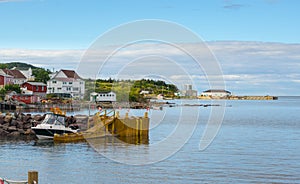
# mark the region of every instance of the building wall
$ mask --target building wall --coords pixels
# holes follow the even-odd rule
[[[68,93],[70,94],[75,98],[83,99],[85,90],[85,83],[83,80],[79,79],[70,81],[64,80],[58,80],[54,78],[54,79],[49,80],[47,83],[47,92],[48,94],[53,93]]]
[[[116,100],[116,93],[112,92],[108,92],[110,93],[99,93],[96,98],[96,102],[115,102]]]
[[[200,95],[202,96],[206,96],[219,97],[225,97],[231,95],[229,93],[223,92],[204,92]]]
[[[40,101],[40,97],[35,95],[14,95],[11,97],[15,100],[20,101],[18,102],[23,102],[27,104],[38,103]]]
[[[16,84],[20,85],[24,83],[25,81],[26,83],[26,79],[20,78],[13,78],[13,83]]]
[[[6,76],[0,75],[0,87],[4,87],[4,86],[9,84],[13,84],[13,78],[12,77],[8,77]]]
[[[46,93],[47,91],[47,86],[36,85],[32,85],[28,83],[25,83],[20,86],[23,88],[27,88],[27,90],[31,91],[35,93],[35,92],[42,93]]]

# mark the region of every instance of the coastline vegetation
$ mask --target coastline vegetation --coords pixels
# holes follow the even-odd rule
[[[146,79],[136,80],[115,80],[110,78],[108,79],[101,79],[93,80],[89,79],[85,81],[86,86],[86,91],[85,100],[89,100],[89,94],[93,92],[102,93],[108,92],[112,91],[116,93],[117,97],[117,101],[144,102],[148,99],[156,96],[160,94],[164,95],[164,97],[174,98],[174,93],[178,92],[178,88],[172,84],[168,84],[163,81],[159,80]]]

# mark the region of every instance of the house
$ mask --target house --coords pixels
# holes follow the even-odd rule
[[[41,99],[40,98],[40,97],[35,95],[19,94],[14,94],[16,95],[12,95],[12,99],[16,100],[20,102],[23,102],[27,104],[39,103]]]
[[[3,72],[0,72],[0,88],[2,88],[6,85],[9,84],[13,84],[13,76],[8,75]]]
[[[21,90],[21,94],[16,94],[12,95],[12,98],[15,100],[26,103],[26,104],[39,103],[42,99],[46,97],[46,94],[47,88],[46,84],[39,82],[26,82],[22,84],[21,84],[20,88]]]
[[[8,75],[13,76],[13,84],[17,84],[20,85],[27,81],[27,79],[19,70],[13,69],[12,70],[8,69],[2,69],[1,73],[3,72]]]
[[[52,77],[48,82],[47,80],[47,94],[54,94],[52,93],[59,94],[70,94],[73,98],[78,99],[83,99],[85,90],[85,82],[75,71],[71,70],[61,70],[54,75]]]
[[[26,82],[22,84],[20,88],[21,88],[22,94],[33,95],[40,96],[38,97],[44,98],[46,95],[47,89],[47,85],[41,82]]]
[[[34,81],[35,79],[35,78],[32,73],[32,69],[30,68],[27,69],[29,70],[18,70],[26,77],[26,81]]]
[[[212,89],[204,91],[201,93],[202,98],[203,97],[219,98],[224,98],[230,96],[231,96],[231,92],[230,92],[226,90],[215,89]]]
[[[90,94],[90,99],[91,101],[102,102],[115,102],[116,100],[116,93],[114,92],[109,92],[105,93],[104,92],[100,93],[97,93],[99,94],[93,93]]]

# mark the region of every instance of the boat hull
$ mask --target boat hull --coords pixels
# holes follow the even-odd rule
[[[61,135],[67,133],[75,133],[72,131],[68,130],[52,129],[35,128],[34,128],[31,129],[35,132],[35,133],[38,139],[53,139],[54,135],[54,134],[58,134]]]

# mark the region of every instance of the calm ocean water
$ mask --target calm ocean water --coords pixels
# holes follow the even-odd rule
[[[300,183],[300,97],[282,97],[275,101],[227,101],[225,114],[223,123],[216,137],[210,146],[203,151],[199,151],[199,143],[212,107],[184,106],[166,108],[162,111],[150,111],[151,120],[150,145],[124,145],[110,139],[103,139],[96,143],[79,143],[57,144],[50,142],[0,140],[0,177],[17,180],[27,179],[27,170],[37,170],[39,174],[39,182],[55,184],[66,183],[188,183]],[[147,157],[151,149],[163,139],[167,139],[169,134],[173,132],[176,127],[176,123],[180,116],[181,110],[190,113],[191,117],[198,111],[200,116],[196,128],[191,137],[181,149],[165,159],[156,163],[145,165],[128,165],[111,160],[99,153],[113,154],[124,160]],[[182,103],[194,104],[199,103],[211,103],[207,101],[186,101]],[[134,115],[142,115],[145,110],[130,110]],[[164,149],[174,149],[173,145],[165,145]],[[184,122],[189,126],[190,120],[185,116]],[[86,110],[78,113],[87,113]],[[223,108],[223,105],[215,108]]]

